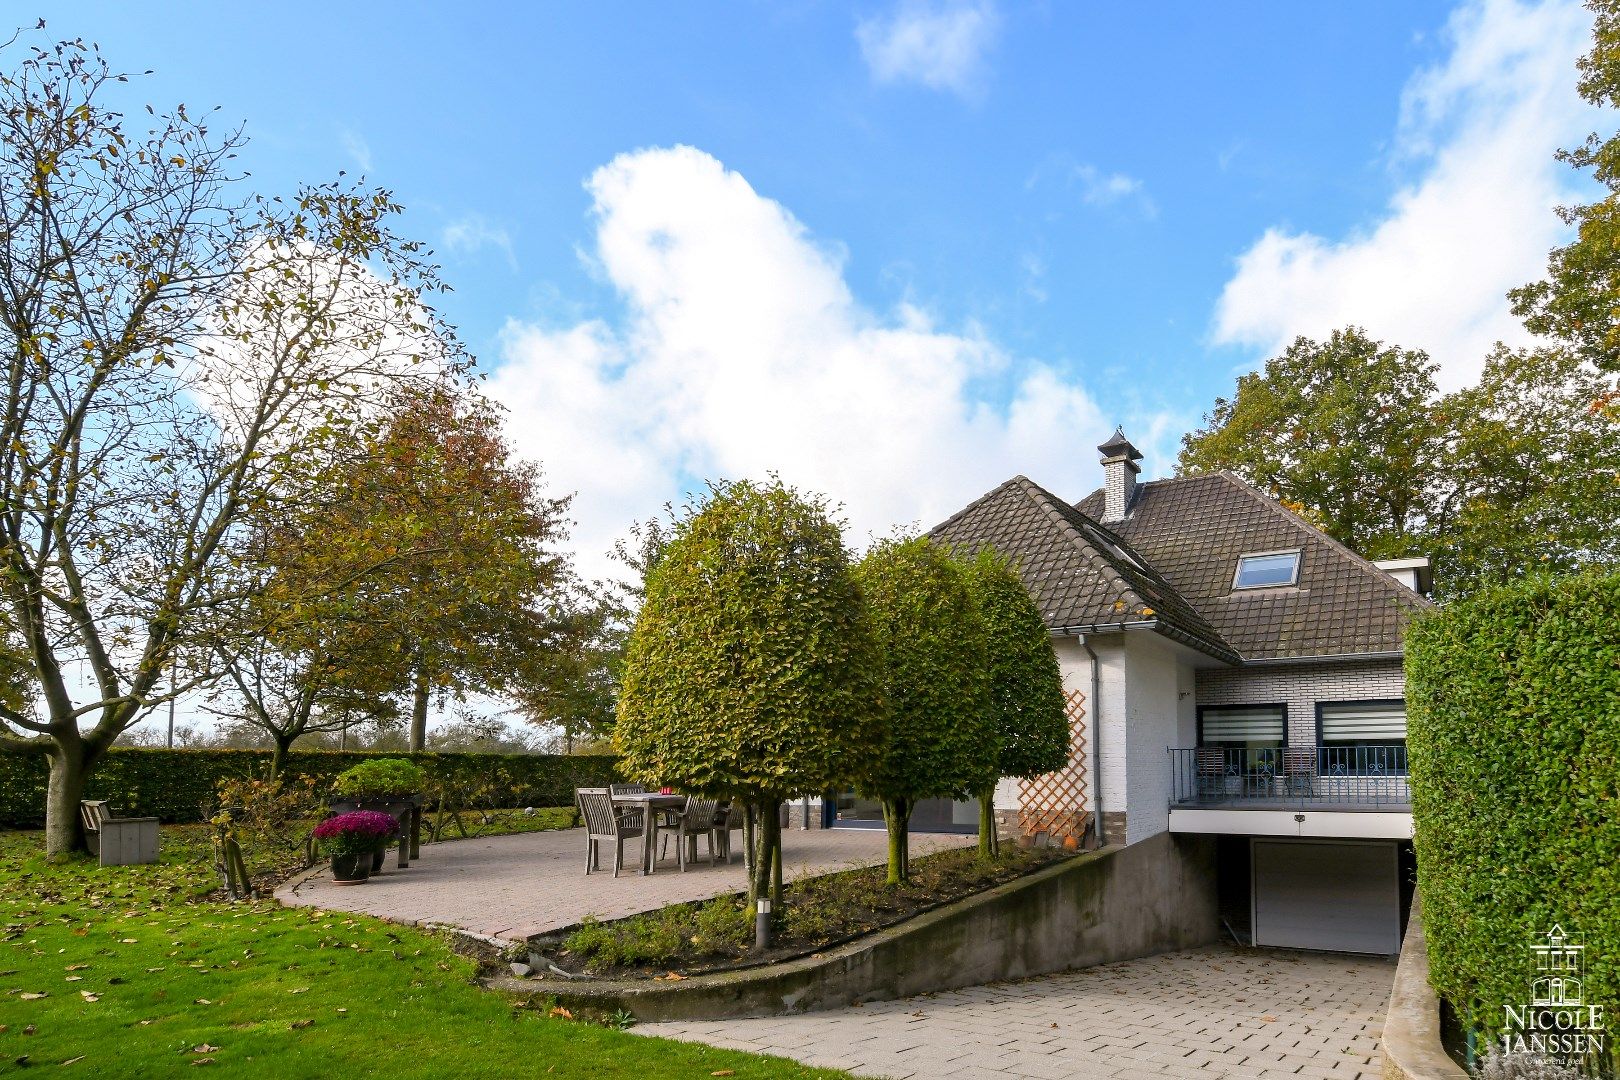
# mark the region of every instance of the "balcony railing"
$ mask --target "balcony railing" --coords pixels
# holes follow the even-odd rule
[[[1206,747],[1170,750],[1172,777],[1171,805],[1179,807],[1268,809],[1345,807],[1405,811],[1411,807],[1405,746],[1324,746],[1256,749]]]

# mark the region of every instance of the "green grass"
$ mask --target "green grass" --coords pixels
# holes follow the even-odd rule
[[[164,862],[154,866],[101,868],[88,861],[46,864],[39,833],[0,831],[0,1075],[66,1068],[101,1077],[171,1076],[207,1059],[211,1071],[233,1076],[278,1078],[386,1075],[392,1080],[415,1077],[647,1077],[830,1078],[845,1075],[775,1059],[630,1035],[595,1024],[553,1018],[543,997],[522,1003],[476,986],[475,963],[453,952],[447,938],[365,917],[280,907],[272,902],[229,904],[202,899],[213,887],[202,827],[164,827]]]

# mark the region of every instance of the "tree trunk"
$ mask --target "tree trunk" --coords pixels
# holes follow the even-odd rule
[[[772,890],[773,913],[779,918],[783,891],[783,862],[781,816],[781,802],[773,802],[771,811],[773,840],[771,856]]]
[[[79,812],[92,761],[83,744],[75,739],[53,749],[50,754],[46,806],[46,854],[53,861],[75,851],[87,850],[82,832]]]
[[[985,789],[979,794],[980,810],[978,849],[980,857],[987,860],[996,858],[999,853],[999,840],[994,808],[994,786]]]
[[[273,744],[267,779],[274,780],[282,774],[294,738],[276,732],[272,737]]]
[[[426,671],[420,668],[416,671],[413,689],[413,707],[409,740],[409,750],[413,753],[422,752],[425,748],[426,723],[430,689]]]
[[[909,864],[907,848],[910,805],[907,799],[884,799],[883,807],[888,837],[888,864],[887,885],[898,885],[909,879]]]
[[[767,799],[759,803],[758,843],[750,886],[750,901],[751,905],[760,898],[773,896],[772,887],[773,875],[780,839],[779,815],[778,802]]]

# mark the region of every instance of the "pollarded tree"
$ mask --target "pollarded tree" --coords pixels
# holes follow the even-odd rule
[[[820,497],[804,496],[776,481],[713,484],[707,501],[678,523],[662,556],[647,576],[643,602],[626,647],[614,740],[626,776],[704,795],[744,799],[758,809],[762,832],[750,885],[751,898],[765,893],[779,858],[779,803],[794,794],[847,787],[854,781],[860,762],[878,752],[882,735],[880,662],[872,630],[838,525]]]
[[[988,708],[999,739],[998,776],[1030,778],[1059,769],[1068,762],[1069,732],[1060,670],[1045,622],[1016,571],[1003,557],[987,546],[965,562],[988,636],[989,691]],[[995,780],[991,780],[979,791],[980,813],[979,850],[986,857],[994,857],[998,849],[994,809]]]
[[[882,801],[889,838],[888,880],[893,885],[909,879],[909,820],[916,801],[928,798],[968,798],[993,785],[998,777],[998,731],[990,707],[986,628],[967,570],[947,549],[924,538],[882,540],[871,549],[856,569],[882,652],[888,736],[868,762],[858,788]]]
[[[399,208],[387,194],[334,184],[304,189],[286,202],[243,194],[235,157],[244,140],[178,108],[136,127],[104,103],[109,88],[122,81],[89,45],[74,40],[32,49],[0,79],[0,360],[6,368],[0,426],[0,623],[20,645],[34,692],[25,708],[0,704],[0,745],[47,757],[46,849],[53,857],[79,844],[78,805],[91,772],[108,746],[157,704],[215,678],[209,659],[221,626],[241,630],[255,575],[244,569],[253,538],[308,497],[306,463],[352,443],[374,420],[380,400],[404,384],[439,382],[465,361],[424,300],[441,285],[414,245],[392,231]]]

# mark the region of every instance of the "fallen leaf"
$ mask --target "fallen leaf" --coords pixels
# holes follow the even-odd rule
[[[550,1011],[549,1015],[553,1017],[558,1017],[571,1020],[575,1017],[569,1010],[561,1006],[554,1006]]]
[[[61,1062],[61,1066],[67,1066],[72,1065],[80,1061],[84,1060],[85,1055],[80,1055],[80,1056],[68,1059]]]
[[[99,1000],[100,996],[99,994],[88,991],[80,991],[80,996],[87,1002],[93,1003]]]
[[[192,1052],[198,1054],[211,1054],[219,1051],[221,1047],[210,1045],[205,1043],[192,1048]]]
[[[35,1034],[37,1029],[35,1025],[29,1024],[22,1029],[22,1034],[29,1036]]]
[[[1271,1023],[1277,1022],[1278,1018],[1272,1015],[1265,1015],[1260,1018],[1263,1022]]]
[[[301,994],[309,991],[310,987],[300,987],[288,991],[289,994]]]
[[[83,977],[76,975],[70,975],[65,977],[65,981],[73,982],[74,981],[82,981]]]
[[[314,1019],[300,1019],[291,1022],[290,1029],[297,1030],[306,1028],[314,1024]]]
[[[43,999],[50,995],[46,992],[24,992],[19,995],[21,1000],[27,1001],[31,1001]]]
[[[340,1007],[335,1010],[338,1014],[346,1014],[349,1009]]]
[[[212,1001],[208,999],[195,999],[194,1004],[206,1006],[211,1005]]]
[[[203,1057],[192,1060],[189,1064],[192,1066],[199,1066],[210,1065],[214,1063],[214,1059],[211,1057]]]
[[[710,1075],[717,1077],[731,1076],[735,1075],[735,1071],[730,1069],[723,1069],[711,1072]]]
[[[120,939],[120,943],[131,944],[138,943],[138,939],[128,938],[123,938],[125,939]]]
[[[69,972],[79,971],[88,969],[92,966],[87,963],[80,963],[69,965],[64,969]]]

